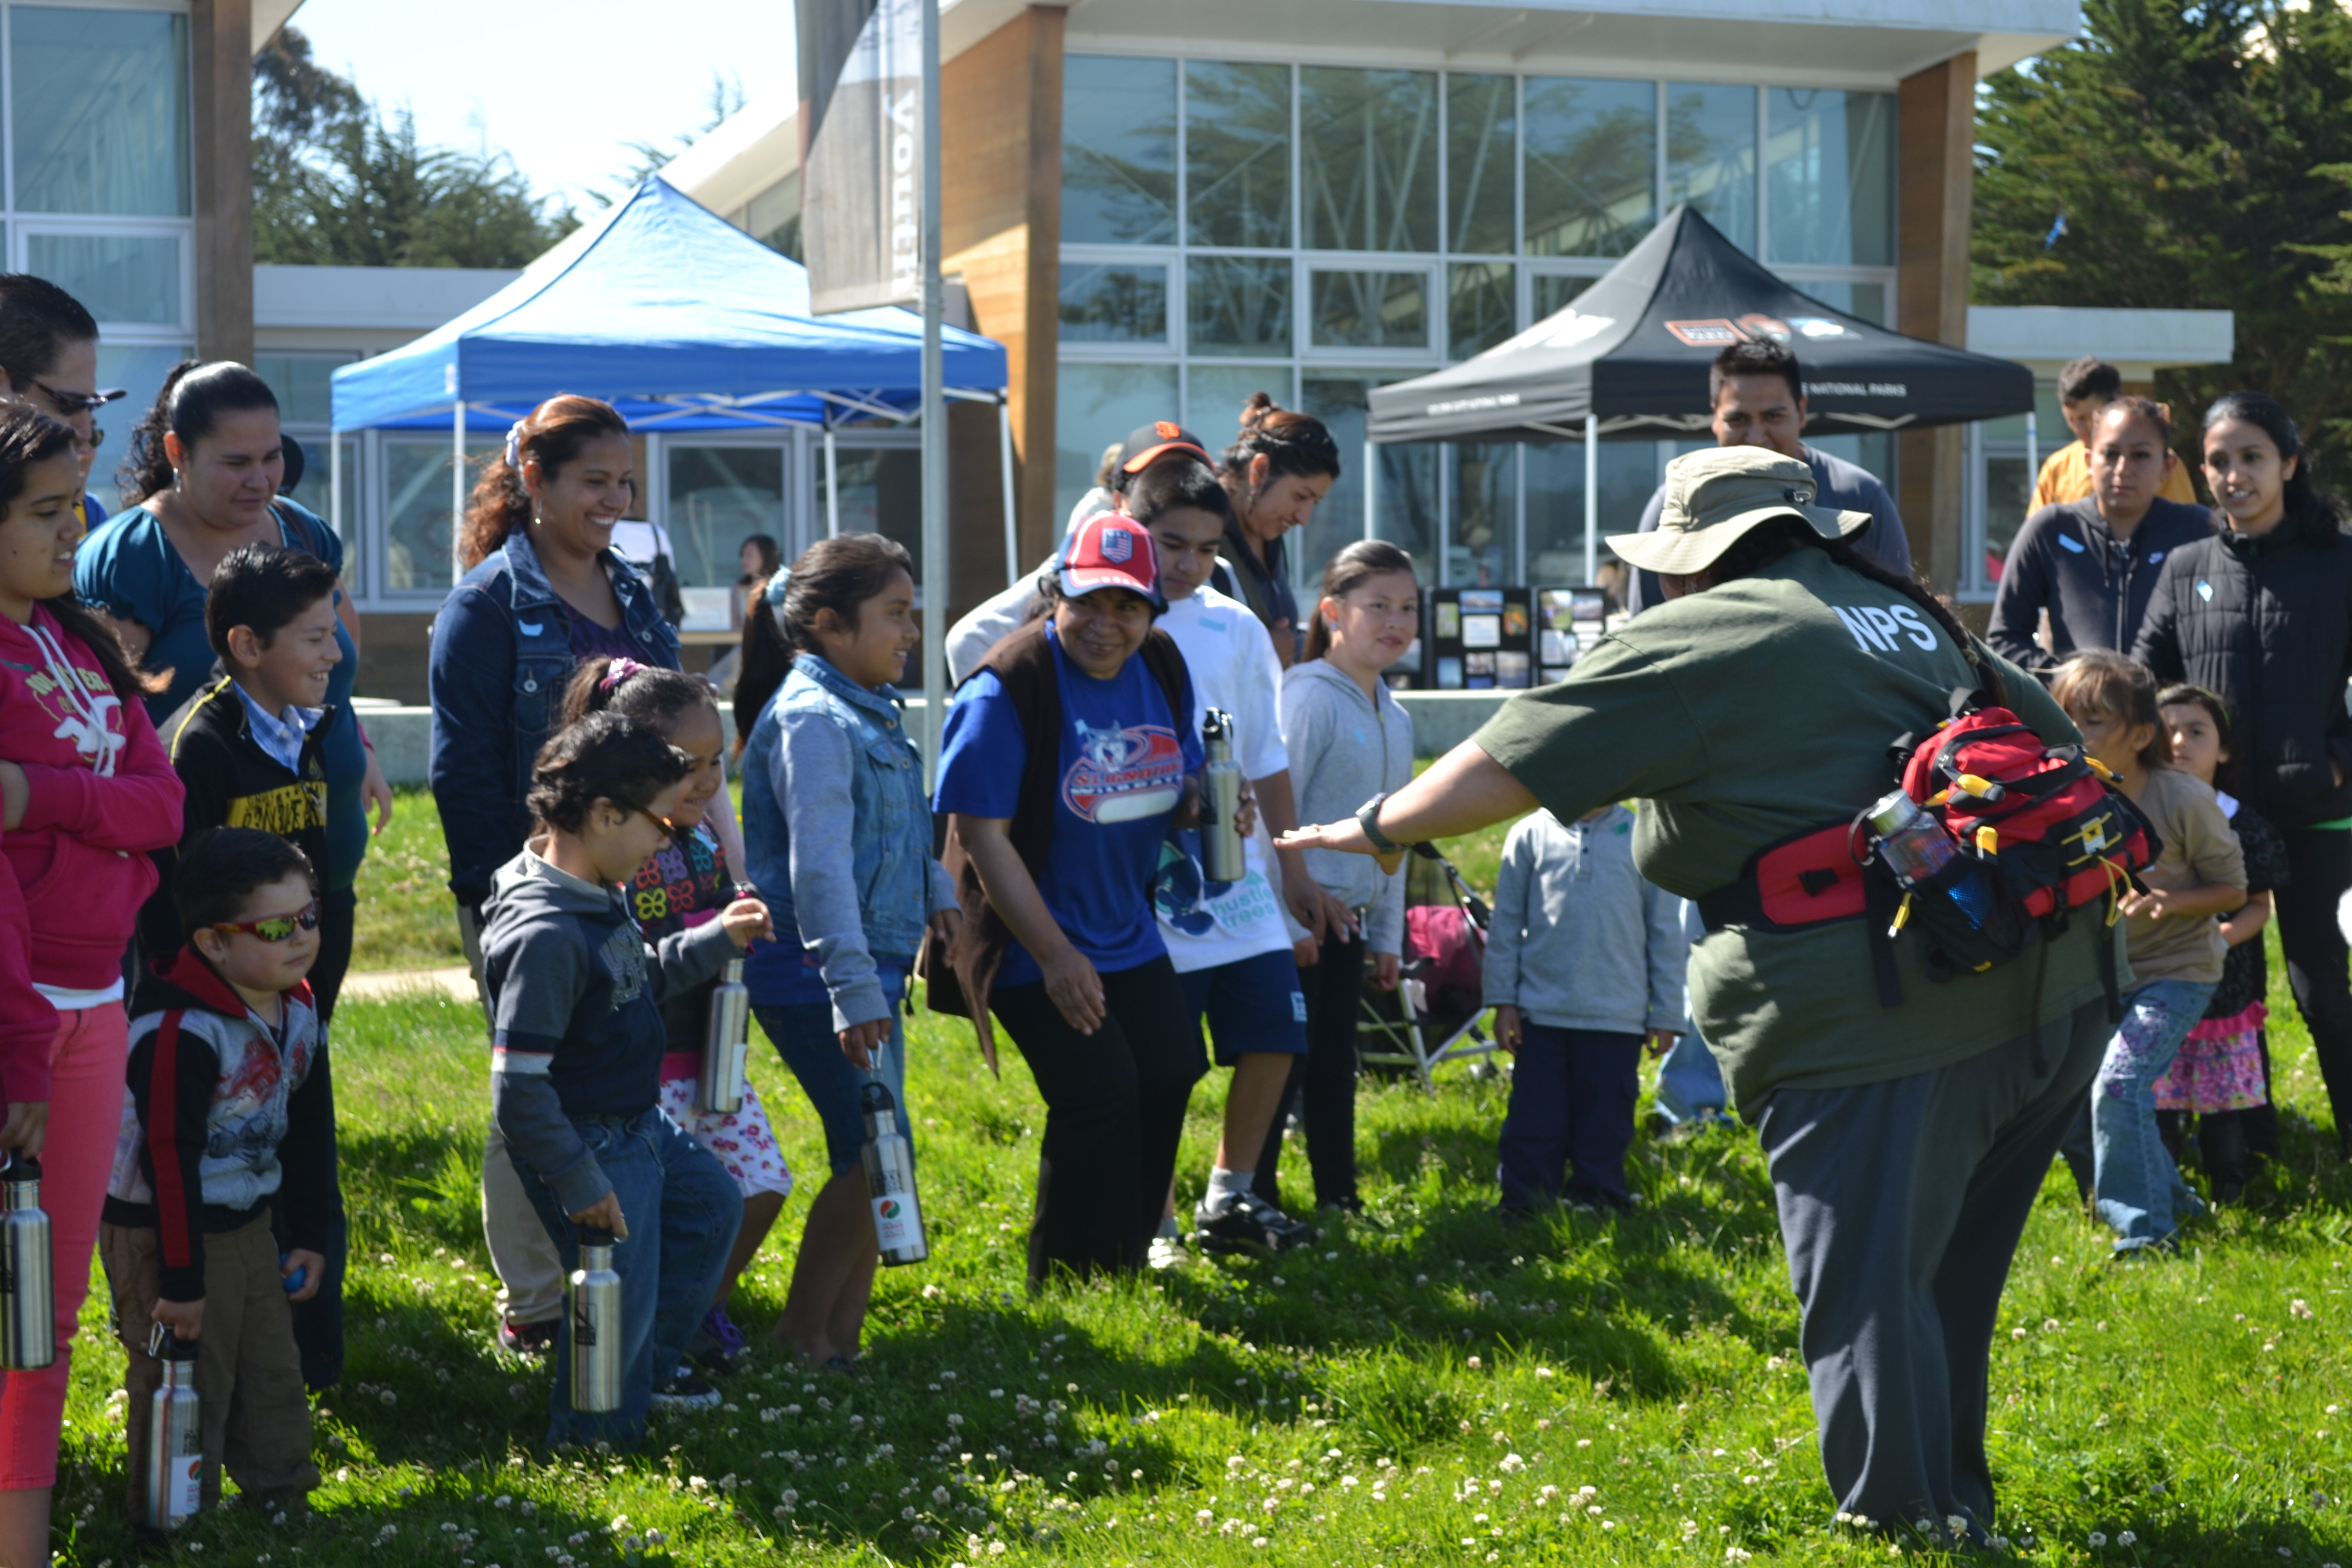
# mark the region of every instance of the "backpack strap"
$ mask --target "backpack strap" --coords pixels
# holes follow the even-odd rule
[[[1900,906],[1901,891],[1892,875],[1864,875],[1863,879],[1865,902],[1865,919],[1874,977],[1882,1007],[1890,1009],[1903,1005],[1903,992],[1893,948],[1893,926]]]

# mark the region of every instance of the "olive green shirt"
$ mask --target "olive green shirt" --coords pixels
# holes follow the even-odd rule
[[[1906,732],[1923,737],[1948,714],[1951,691],[1977,684],[1971,665],[1934,619],[1903,595],[1802,547],[1753,574],[1653,608],[1598,642],[1560,683],[1514,696],[1474,739],[1563,821],[1620,798],[1641,798],[1633,852],[1643,877],[1672,892],[1693,899],[1735,881],[1757,850],[1853,816],[1895,784],[1888,745]],[[2101,995],[2096,942],[2121,938],[2085,910],[2062,937],[1985,973],[1935,981],[1916,931],[1893,942],[1904,994],[1898,1008],[1882,1006],[1862,919],[1780,932],[1728,925],[1692,947],[1689,975],[1695,1019],[1742,1109],[1751,1113],[1776,1088],[1846,1088],[1946,1067],[2027,1033]],[[2079,733],[2034,678],[2003,664],[2011,707],[2049,744],[2076,743]]]

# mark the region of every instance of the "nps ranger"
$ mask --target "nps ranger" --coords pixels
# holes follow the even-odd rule
[[[1693,452],[1670,463],[1660,529],[1609,541],[1631,563],[1659,574],[1667,601],[1600,642],[1561,683],[1516,695],[1479,732],[1395,795],[1368,802],[1352,821],[1300,829],[1288,844],[1391,856],[1404,844],[1456,836],[1544,805],[1565,822],[1622,797],[1640,798],[1635,855],[1644,877],[1710,911],[1689,968],[1696,1020],[1767,1153],[1797,1297],[1825,1469],[1839,1508],[1906,1532],[1981,1544],[1993,1523],[1993,1489],[1984,1446],[1989,1352],[2006,1272],[2030,1207],[2106,1043],[2105,925],[2091,910],[1998,967],[1935,983],[1919,940],[1875,942],[1859,895],[1844,917],[1808,921],[1789,910],[1824,882],[1759,894],[1751,868],[1759,851],[1848,820],[1890,788],[1889,742],[1932,731],[1964,688],[2014,710],[2044,746],[2075,744],[2078,733],[2035,680],[1990,655],[1927,592],[1860,557],[1847,542],[1869,518],[1815,507],[1808,465],[1762,448]],[[1900,1001],[1874,979],[1880,952],[1891,952]]]

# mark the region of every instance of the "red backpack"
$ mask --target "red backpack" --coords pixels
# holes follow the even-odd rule
[[[2158,853],[2158,839],[2107,772],[2076,745],[2049,747],[2006,707],[1975,706],[1978,693],[1954,695],[1955,715],[1921,740],[1906,733],[1890,747],[1899,787],[1951,835],[1956,853],[1940,872],[1916,888],[1905,888],[1878,852],[1864,810],[1848,823],[1816,829],[1759,851],[1736,882],[1698,900],[1709,931],[1735,922],[1769,931],[1790,931],[1856,917],[1866,920],[1881,1005],[1893,1007],[1903,1000],[1892,944],[1909,936],[1927,942],[1929,971],[1939,981],[1990,970],[2024,954],[2037,935],[2052,938],[2066,930],[2072,911],[2096,905],[2110,927],[2120,916],[2119,900]],[[2111,942],[2102,942],[2101,969],[2112,1007],[2119,1001]],[[1979,914],[1967,913],[1956,889]]]

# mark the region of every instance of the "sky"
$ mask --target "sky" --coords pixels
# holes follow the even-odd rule
[[[424,142],[506,151],[534,187],[590,209],[590,190],[612,187],[634,160],[626,145],[640,140],[668,145],[707,121],[714,72],[754,100],[796,94],[793,8],[789,0],[671,0],[666,5],[622,4],[617,0],[565,0],[561,5],[491,0],[304,0],[290,24],[310,37],[318,62],[352,79],[362,93],[386,109],[411,107]]]

